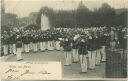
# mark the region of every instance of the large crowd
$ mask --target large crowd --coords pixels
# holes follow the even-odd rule
[[[126,27],[121,28],[117,27],[112,27],[108,29],[107,27],[92,27],[88,28],[55,28],[44,31],[40,30],[35,30],[31,29],[27,30],[26,29],[10,30],[9,32],[7,31],[3,31],[2,36],[2,52],[4,56],[11,54],[17,55],[16,56],[18,61],[23,60],[22,55],[23,53],[36,52],[43,51],[42,53],[47,50],[53,50],[64,51],[65,53],[65,65],[68,66],[72,64],[72,63],[76,63],[80,62],[82,72],[87,72],[87,69],[95,69],[95,66],[99,65],[103,62],[106,61],[106,49],[109,48],[114,51],[114,50],[119,49],[126,49],[126,38],[127,40],[126,33]]]

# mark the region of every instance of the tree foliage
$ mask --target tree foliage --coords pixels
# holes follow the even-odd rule
[[[17,20],[17,15],[16,14],[8,13],[3,13],[5,14],[1,14],[1,21],[2,19],[1,23],[1,27],[2,33],[4,30],[8,31],[13,27],[17,27],[19,22],[18,18]]]
[[[37,22],[38,26],[40,26],[41,20],[41,15],[44,14],[48,16],[50,21],[51,27],[58,27],[65,28],[70,27],[68,28],[77,27],[87,27],[94,26],[92,27],[99,26],[109,26],[107,27],[115,26],[113,27],[120,26],[126,26],[126,11],[122,12],[119,14],[117,14],[116,9],[112,8],[106,3],[105,3],[98,9],[95,8],[93,11],[89,10],[81,1],[78,6],[77,10],[61,10],[55,11],[51,8],[45,7],[41,8],[39,13],[38,15]]]

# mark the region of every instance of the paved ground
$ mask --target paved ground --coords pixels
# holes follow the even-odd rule
[[[62,62],[63,79],[82,79],[93,78],[97,78],[101,79],[99,78],[104,78],[105,74],[105,63],[102,63],[101,66],[96,66],[95,70],[88,70],[88,72],[84,74],[79,73],[81,72],[80,64],[78,63],[74,63],[70,66],[65,66],[63,65],[64,63],[64,52],[62,51],[46,51],[44,52],[32,53],[22,54],[23,58],[24,58],[23,62],[26,61],[24,62],[31,61],[35,61],[33,62],[37,61],[35,62],[40,61],[60,61]],[[16,56],[13,55],[6,60],[8,63],[8,61],[11,62],[15,62],[16,60]]]

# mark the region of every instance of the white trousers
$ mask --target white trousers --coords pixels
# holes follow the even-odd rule
[[[101,51],[102,57],[101,61],[106,61],[106,55],[105,46],[102,46]]]
[[[65,52],[65,65],[71,65],[72,63],[72,57],[71,52]]]
[[[90,69],[94,69],[95,67],[95,63],[96,51],[88,51],[88,55],[89,63],[89,67]]]
[[[78,49],[72,49],[73,62],[78,62],[79,60],[79,58]]]
[[[34,52],[37,52],[38,51],[37,44],[38,43],[35,43],[33,44]]]
[[[87,66],[88,68],[87,63],[87,55],[80,55],[80,63],[82,72],[87,72]]]
[[[102,49],[97,49],[96,52],[96,65],[100,65],[101,59],[101,52],[100,54],[101,50]]]
[[[55,49],[54,45],[54,41],[51,41],[51,50],[54,50]]]
[[[21,60],[22,58],[21,51],[22,49],[21,48],[17,48],[16,54],[17,60]]]
[[[37,45],[37,50],[40,50],[40,42],[38,42]]]
[[[8,55],[8,45],[3,45],[3,51],[5,56]]]
[[[52,41],[48,41],[48,50],[54,50],[53,43]]]
[[[29,51],[29,44],[24,44],[25,49],[24,49],[27,54]]]
[[[23,45],[22,50],[22,52],[25,52],[25,46],[26,45],[22,44]]]
[[[45,49],[48,49],[48,42],[45,41]]]
[[[13,44],[13,53],[16,54],[16,44]]]
[[[33,44],[34,43],[30,42],[29,47],[30,51],[34,50],[33,49]]]
[[[43,51],[45,50],[45,42],[40,42],[40,50]]]
[[[61,50],[60,43],[60,41],[56,41],[56,47],[55,45],[56,49],[57,50]]]
[[[11,44],[9,44],[9,53],[12,54],[13,54],[13,45]]]

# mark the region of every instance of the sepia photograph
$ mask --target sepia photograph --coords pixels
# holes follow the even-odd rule
[[[95,79],[93,78],[100,79],[110,78],[114,79],[121,78],[127,79],[127,39],[128,33],[127,35],[128,19],[128,0],[1,0],[1,52],[0,56],[1,62],[7,62],[5,63],[15,62],[20,63],[25,62],[56,62],[61,65],[61,68],[55,63],[51,64],[49,68],[53,69],[58,66],[62,71],[62,76],[62,80],[80,80]],[[38,71],[41,67],[37,67]]]

